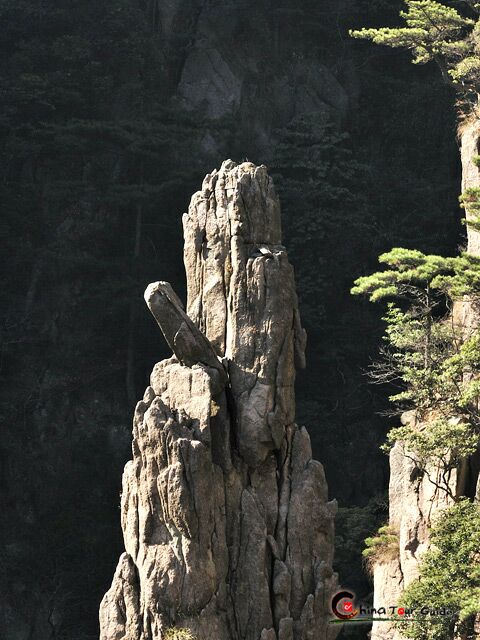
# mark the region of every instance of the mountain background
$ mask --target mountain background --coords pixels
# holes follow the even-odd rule
[[[361,563],[362,540],[387,519],[388,460],[378,449],[395,418],[384,417],[389,389],[369,385],[364,373],[382,341],[381,310],[348,294],[353,279],[374,269],[378,254],[396,245],[452,256],[465,239],[458,208],[460,174],[453,97],[433,67],[411,67],[409,55],[350,40],[349,28],[398,23],[399,0],[235,0],[40,0],[0,0],[0,142],[1,242],[0,350],[0,475],[0,636],[8,640],[90,640],[97,637],[98,602],[108,588],[121,547],[119,496],[122,468],[130,456],[131,422],[135,401],[141,397],[153,364],[170,353],[143,302],[144,287],[153,280],[168,280],[184,298],[181,216],[204,176],[228,157],[268,165],[281,198],[285,242],[296,270],[301,310],[308,336],[307,369],[298,376],[297,420],[309,427],[316,458],[324,463],[331,496],[339,500],[336,561],[342,584],[366,599],[372,589]]]

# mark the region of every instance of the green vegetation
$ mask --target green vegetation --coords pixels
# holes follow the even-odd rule
[[[375,55],[375,48],[354,42],[353,54],[361,87],[358,106],[349,112],[346,126],[338,127],[338,117],[327,119],[321,113],[297,117],[277,133],[274,158],[268,163],[281,199],[284,241],[295,269],[302,316],[308,335],[308,370],[297,390],[299,419],[309,426],[315,450],[321,452],[330,486],[342,505],[337,520],[336,564],[342,578],[360,595],[366,594],[372,589],[362,573],[361,549],[365,538],[386,519],[386,513],[371,518],[367,498],[386,486],[386,459],[379,450],[387,429],[385,389],[369,385],[363,371],[375,353],[381,329],[381,314],[374,305],[361,305],[349,295],[352,279],[373,269],[377,255],[392,245],[419,246],[426,252],[449,253],[455,249],[457,232],[463,231],[458,223],[455,122],[450,93],[434,67],[419,69],[417,78],[412,74],[407,55]],[[358,0],[345,11],[340,27],[344,33],[350,26],[382,20],[386,24],[393,20],[402,2],[387,0]],[[351,461],[347,470],[338,466],[338,443],[340,437],[345,457]],[[323,25],[331,14],[324,8]],[[317,416],[326,416],[324,423]]]
[[[350,588],[358,594],[363,587],[362,576],[365,563],[364,558],[358,553],[364,544],[365,539],[383,523],[388,516],[388,497],[386,493],[375,496],[363,507],[344,507],[340,506],[336,516],[335,525],[335,547],[334,568],[341,577],[344,584],[348,584]]]
[[[480,297],[480,259],[466,254],[453,258],[426,255],[419,251],[398,248],[380,256],[379,262],[388,266],[386,270],[357,279],[351,293],[368,295],[371,301],[393,298],[396,302],[389,302],[385,316],[386,330],[380,360],[372,365],[371,376],[374,382],[400,386],[399,391],[389,397],[399,411],[415,409],[417,420],[409,420],[406,425],[392,429],[388,435],[387,449],[397,441],[405,442],[408,450],[414,454],[417,463],[425,472],[431,462],[442,471],[441,488],[450,493],[449,479],[451,470],[463,459],[474,453],[479,442],[480,418],[478,407],[480,400],[480,336],[477,331],[465,337],[463,327],[457,326],[451,311],[455,299],[467,295],[472,302]]]
[[[365,538],[365,549],[362,551],[362,555],[365,560],[367,566],[370,571],[375,563],[385,562],[398,556],[399,550],[399,544],[398,533],[389,525],[385,525],[379,528],[375,536]]]
[[[385,520],[385,512],[372,514],[366,499],[385,485],[386,461],[377,449],[385,433],[385,419],[375,413],[385,407],[384,390],[368,385],[362,370],[376,348],[381,327],[378,308],[360,304],[349,295],[351,280],[372,270],[377,255],[392,245],[418,246],[426,252],[448,253],[455,248],[457,168],[453,110],[448,91],[433,69],[422,68],[416,78],[402,54],[376,56],[362,43],[345,47],[344,33],[362,22],[391,24],[401,0],[357,0],[353,3],[281,0],[274,5],[253,2],[255,20],[242,3],[213,3],[106,0],[0,0],[2,102],[0,110],[1,199],[2,203],[0,267],[6,275],[0,294],[1,353],[0,378],[2,392],[0,416],[6,434],[0,445],[2,484],[0,527],[4,556],[0,568],[0,600],[13,620],[0,620],[0,635],[33,624],[32,637],[54,636],[60,640],[97,639],[97,605],[109,585],[122,544],[118,523],[118,497],[122,467],[129,456],[133,401],[140,397],[153,364],[169,353],[143,305],[144,284],[165,277],[180,293],[184,287],[180,216],[204,175],[227,157],[266,163],[275,173],[281,196],[286,244],[297,273],[297,284],[309,337],[308,372],[297,387],[300,419],[308,424],[316,452],[326,464],[330,488],[342,505],[337,533],[342,540],[336,560],[346,581],[359,595],[371,589],[362,576],[359,549],[368,533]],[[236,75],[238,69],[231,43],[240,46],[246,67],[253,70],[242,89],[242,105],[232,107],[228,119],[209,121],[203,112],[183,110],[177,99],[185,66],[200,53],[217,49]],[[300,75],[314,73],[325,77],[325,95],[303,93],[285,81],[294,66]],[[271,108],[270,87],[285,86],[283,102]],[[338,466],[338,441],[349,464]],[[344,95],[345,115],[334,106]]]
[[[424,64],[433,60],[438,64],[445,80],[474,103],[480,84],[480,60],[478,56],[480,27],[477,17],[480,13],[480,3],[470,0],[465,2],[472,17],[463,15],[453,8],[432,0],[405,0],[406,10],[399,13],[407,26],[395,28],[385,27],[377,29],[367,28],[350,31],[352,37],[370,40],[377,44],[411,50],[414,64]]]
[[[190,630],[182,628],[176,628],[172,627],[166,631],[165,636],[165,640],[197,640],[196,638]]]
[[[467,211],[468,210],[469,217],[463,221],[471,228],[476,231],[480,231],[480,188],[476,187],[470,187],[463,192],[459,199],[462,207]]]
[[[454,504],[440,515],[431,533],[431,547],[422,558],[419,578],[406,588],[402,601],[404,607],[415,610],[412,621],[398,623],[403,636],[417,640],[450,640],[454,638],[474,638],[474,618],[480,611],[480,506],[454,494],[450,486],[451,471],[477,451],[480,440],[480,332],[460,325],[453,312],[454,301],[464,298],[475,309],[480,293],[480,258],[464,253],[454,259],[425,254],[417,250],[396,248],[380,256],[379,262],[387,266],[385,270],[357,280],[351,293],[368,295],[371,302],[387,300],[385,343],[380,360],[372,366],[371,376],[376,383],[398,385],[401,390],[390,397],[399,410],[414,409],[415,418],[410,417],[403,426],[392,429],[388,435],[386,449],[398,441],[406,443],[406,454],[412,453],[414,461],[435,485],[448,493]],[[406,26],[395,28],[373,28],[350,31],[354,37],[393,47],[411,50],[416,65],[434,60],[441,69],[444,80],[455,87],[463,99],[459,106],[460,115],[467,115],[477,107],[480,84],[480,3],[470,0],[465,1],[466,16],[449,6],[429,0],[405,0],[406,10],[400,13]],[[461,205],[468,210],[468,227],[480,231],[480,189],[470,187],[460,198]],[[394,533],[384,526],[377,536],[367,539],[364,557],[375,562],[377,550],[387,550],[394,544]],[[431,478],[429,471],[432,465],[440,471],[440,480]],[[472,161],[479,167],[480,159],[477,155]],[[447,610],[447,615],[439,615],[441,607]]]
[[[404,636],[416,640],[451,640],[451,638],[473,638],[474,615],[480,613],[480,506],[465,499],[457,503],[441,514],[431,533],[432,547],[423,555],[419,578],[407,587],[403,595],[401,604],[406,607],[415,609],[414,622],[398,623]],[[451,612],[449,616],[422,614],[423,607],[438,611],[442,607]]]

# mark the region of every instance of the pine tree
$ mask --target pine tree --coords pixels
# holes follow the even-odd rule
[[[368,295],[371,301],[390,300],[385,317],[386,328],[381,358],[371,366],[371,378],[376,383],[397,385],[400,390],[389,398],[400,410],[413,409],[422,428],[411,422],[389,431],[387,449],[401,440],[415,456],[415,462],[426,474],[432,463],[442,471],[442,481],[439,486],[454,499],[449,483],[450,473],[466,458],[476,452],[480,439],[480,416],[478,409],[480,398],[480,337],[477,331],[467,338],[462,335],[462,327],[456,326],[451,313],[454,300],[468,295],[471,301],[480,300],[480,258],[466,254],[449,258],[424,254],[420,251],[397,248],[380,256],[379,262],[388,266],[385,270],[357,279],[352,290],[353,295]]]
[[[424,64],[434,60],[441,70],[444,80],[476,104],[476,97],[480,89],[480,67],[479,46],[480,24],[477,17],[480,13],[480,3],[471,0],[466,3],[473,17],[463,15],[455,9],[433,0],[405,0],[406,10],[399,13],[407,26],[395,28],[388,27],[351,30],[350,34],[356,38],[370,40],[377,44],[411,50],[414,64]]]

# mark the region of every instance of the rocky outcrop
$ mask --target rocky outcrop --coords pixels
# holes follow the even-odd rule
[[[447,480],[448,492],[440,487],[446,483],[438,468],[427,469],[425,473],[420,473],[413,454],[406,450],[402,443],[396,443],[390,454],[389,515],[389,526],[399,535],[398,555],[376,563],[373,570],[374,578],[374,607],[396,605],[404,589],[417,578],[421,556],[429,547],[429,532],[436,515],[453,503],[452,496],[467,495],[480,500],[480,454],[462,462],[458,469],[453,470]],[[462,194],[469,188],[480,186],[480,171],[474,160],[479,154],[480,142],[480,125],[477,117],[472,115],[459,128],[462,169]],[[480,326],[480,311],[476,302],[466,297],[454,304],[453,319],[463,336],[467,337]],[[401,640],[402,636],[391,626],[384,622],[373,624],[371,640]],[[480,233],[467,225],[468,244],[467,251],[473,255],[480,255]],[[416,422],[415,412],[409,412],[401,417],[404,423]],[[466,208],[466,219],[471,219],[475,215]],[[415,424],[416,428],[421,429],[422,424]]]
[[[462,180],[461,189],[463,194],[468,188],[480,187],[480,172],[475,160],[480,154],[480,121],[475,113],[474,113],[459,126],[461,160],[462,166]],[[480,233],[471,227],[467,226],[468,244],[467,251],[474,255],[480,255]],[[475,215],[467,208],[465,212],[467,220],[471,219]]]
[[[341,53],[330,62],[331,48],[323,44],[329,54],[320,60],[303,29],[299,38],[295,37],[298,22],[317,19],[314,6],[306,7],[289,3],[261,3],[251,0],[239,3],[214,3],[197,0],[187,3],[183,0],[170,0],[166,2],[155,1],[158,6],[157,28],[165,45],[162,52],[171,77],[166,82],[173,105],[182,111],[200,114],[203,119],[202,132],[199,148],[205,157],[217,157],[225,147],[225,121],[235,120],[235,127],[228,126],[228,132],[243,153],[270,156],[272,148],[272,139],[277,139],[278,131],[297,118],[314,114],[318,122],[329,121],[340,123],[346,117],[352,95],[358,92],[356,76],[348,49],[342,41]],[[320,15],[328,33],[330,22],[333,33],[337,28],[335,17],[352,8],[343,0],[324,0]],[[344,82],[345,73],[349,75],[349,83]]]
[[[373,566],[374,589],[374,606],[377,610],[382,607],[396,606],[405,587],[418,577],[419,560],[429,546],[429,531],[436,515],[451,504],[451,499],[448,494],[442,487],[444,481],[438,468],[430,468],[422,473],[415,461],[415,455],[407,450],[402,442],[397,442],[390,453],[389,514],[389,527],[398,537],[398,550],[396,554],[389,554],[383,559],[379,558]],[[373,623],[371,640],[401,640],[402,636],[387,622],[382,621]],[[455,494],[459,474],[454,471],[447,480],[451,492]],[[402,423],[415,422],[415,412],[408,412],[402,416]],[[421,429],[422,425],[417,423],[416,428]]]
[[[100,613],[101,640],[163,640],[169,627],[187,628],[200,640],[313,640],[329,637],[329,600],[337,579],[332,571],[334,502],[327,502],[327,489],[322,464],[313,460],[308,433],[294,423],[294,366],[304,366],[305,333],[299,319],[293,271],[281,242],[280,209],[273,185],[264,167],[228,161],[206,178],[200,191],[193,196],[188,213],[183,216],[188,297],[187,312],[168,283],[154,283],[147,288],[145,298],[174,355],[155,365],[143,400],[136,406],[133,437],[133,459],[126,465],[123,478],[122,521],[125,545],[111,588],[102,601]]]

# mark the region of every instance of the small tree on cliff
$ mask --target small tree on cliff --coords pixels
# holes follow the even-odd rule
[[[389,398],[400,410],[415,409],[421,428],[411,423],[389,431],[387,448],[399,440],[405,442],[408,450],[414,453],[417,464],[427,473],[431,462],[443,472],[440,487],[451,495],[450,474],[462,459],[474,453],[479,441],[480,417],[478,408],[480,400],[480,335],[476,332],[465,340],[462,336],[462,327],[457,327],[449,311],[455,298],[467,295],[477,299],[480,295],[480,258],[465,254],[455,258],[428,255],[416,250],[397,248],[380,256],[379,261],[389,268],[356,280],[352,294],[368,294],[371,301],[390,300],[385,318],[386,330],[380,359],[371,366],[371,377],[376,382],[397,385],[400,391]]]
[[[383,382],[400,382],[402,391],[390,398],[398,404],[414,407],[422,422],[418,425],[410,423],[389,432],[389,446],[398,440],[405,442],[407,451],[414,452],[415,460],[437,487],[445,490],[456,504],[442,514],[432,532],[432,545],[422,558],[419,578],[406,588],[402,603],[415,611],[413,619],[397,621],[403,636],[419,640],[445,640],[476,637],[474,627],[480,611],[480,525],[478,505],[452,494],[449,472],[478,450],[480,427],[480,334],[478,330],[466,336],[462,327],[456,327],[453,314],[446,314],[456,297],[479,298],[480,258],[466,254],[453,259],[425,255],[418,251],[395,249],[380,257],[380,261],[388,266],[386,270],[357,280],[352,292],[356,294],[368,294],[371,301],[393,298],[385,318],[387,325],[382,361],[373,366],[373,378]],[[351,32],[352,37],[367,39],[379,44],[411,50],[416,65],[434,61],[438,64],[446,82],[454,87],[461,97],[460,112],[463,116],[477,109],[480,86],[480,2],[464,0],[467,16],[444,4],[430,0],[405,0],[406,11],[400,12],[406,26],[397,28],[363,29]],[[460,200],[474,214],[480,207],[478,190],[468,190]],[[443,472],[440,484],[427,474],[432,461]],[[429,608],[448,607],[448,615],[431,612]],[[477,215],[471,224],[480,226]]]
[[[480,258],[464,254],[455,258],[428,256],[417,250],[395,249],[379,257],[388,269],[358,279],[352,291],[356,294],[368,294],[371,301],[390,300],[386,317],[385,345],[381,360],[373,365],[372,376],[376,382],[400,383],[402,390],[390,398],[400,407],[414,407],[422,423],[418,425],[410,423],[391,430],[388,436],[388,447],[400,440],[406,444],[407,456],[412,452],[416,463],[438,488],[446,491],[455,504],[441,515],[432,532],[432,545],[420,562],[420,576],[405,589],[401,604],[416,613],[406,622],[399,618],[398,626],[405,637],[417,640],[449,640],[453,638],[473,638],[472,632],[480,607],[480,511],[477,504],[452,494],[450,472],[478,449],[480,428],[480,333],[476,331],[466,339],[462,335],[462,328],[455,325],[452,314],[445,314],[456,297],[467,295],[474,299],[480,297]],[[363,555],[368,561],[393,552],[395,548],[395,532],[384,526],[375,537],[367,538]],[[432,463],[441,471],[440,476],[430,477],[429,467]],[[445,615],[437,613],[442,607],[448,611]]]
[[[424,64],[434,60],[441,70],[444,80],[455,89],[460,97],[458,104],[459,114],[464,117],[474,111],[478,117],[480,85],[480,3],[473,0],[463,0],[462,4],[470,15],[463,15],[453,8],[432,0],[405,0],[406,10],[399,13],[405,21],[405,26],[396,28],[385,27],[379,28],[364,28],[349,32],[354,38],[370,40],[377,44],[411,50],[414,64]],[[471,186],[460,197],[461,206],[471,214],[463,221],[473,230],[480,231],[480,188]],[[480,160],[478,156],[472,160],[478,165]]]
[[[406,10],[399,14],[405,21],[405,26],[396,28],[385,27],[379,28],[366,28],[350,31],[351,35],[356,38],[370,40],[378,44],[412,51],[414,64],[424,64],[434,60],[441,70],[444,80],[466,98],[468,103],[476,103],[480,85],[480,24],[478,18],[480,14],[480,3],[473,0],[465,0],[464,5],[469,15],[464,15],[455,9],[433,0],[405,0]]]

